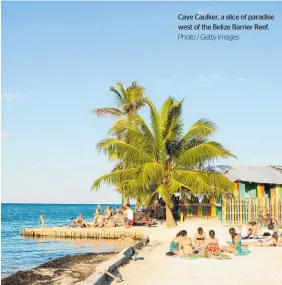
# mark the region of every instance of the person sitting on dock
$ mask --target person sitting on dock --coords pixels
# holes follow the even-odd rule
[[[101,205],[98,205],[96,210],[94,216],[96,215],[100,215],[101,213]]]
[[[114,214],[114,211],[112,207],[110,205],[109,210],[109,214],[111,218]]]
[[[101,207],[102,206],[98,205],[94,215],[93,222],[95,228],[95,224],[97,223],[97,220],[101,213]]]
[[[79,227],[84,228],[89,226],[87,225],[86,221],[84,221],[82,214],[79,214],[76,220],[74,220],[73,224],[74,222],[76,226]]]
[[[115,215],[122,214],[121,210],[119,206],[117,206],[115,210],[115,214],[114,212]]]
[[[116,226],[116,223],[114,217],[115,216],[111,216],[111,217],[105,219],[104,222],[104,227],[107,228],[111,228]]]
[[[114,219],[115,225],[116,227],[120,227],[125,226],[125,222],[124,217],[122,213],[120,208],[118,206],[115,211],[115,213],[112,217],[113,221]]]
[[[202,227],[199,227],[197,230],[197,232],[194,237],[194,245],[195,253],[199,252],[203,252],[205,248],[205,242],[206,234],[204,232]]]
[[[106,210],[103,219],[104,217],[104,224],[103,226],[107,228],[114,227],[116,226],[116,224],[113,217],[113,211],[112,207],[108,206]]]
[[[104,216],[100,215],[94,217],[94,222],[93,220],[94,224],[94,227],[102,228],[104,225],[104,220],[105,222]]]
[[[76,219],[72,218],[71,219],[72,225],[69,227],[77,227],[78,226],[76,222]]]
[[[107,206],[106,210],[105,208],[104,217],[105,219],[109,219],[112,215],[112,208],[109,206]]]

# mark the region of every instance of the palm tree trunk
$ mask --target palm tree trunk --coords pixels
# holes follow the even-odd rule
[[[128,204],[130,204],[129,197],[126,197],[123,193],[122,195],[122,205],[125,206]],[[122,164],[122,170],[125,170],[126,168],[126,164],[124,161]]]
[[[128,117],[129,121],[131,121],[132,123],[133,119],[133,118],[136,114],[136,110],[135,105],[132,110],[129,113]],[[122,202],[123,206],[128,205],[126,204],[130,204],[130,200],[129,197],[124,197],[126,196],[122,195]],[[122,170],[126,169],[126,164],[124,161],[122,165]]]
[[[127,206],[125,205],[130,204],[130,201],[128,197],[123,197],[122,201],[123,199],[123,206]]]
[[[167,204],[166,207],[166,226],[170,228],[175,227],[176,227],[176,223],[173,216],[171,209]]]

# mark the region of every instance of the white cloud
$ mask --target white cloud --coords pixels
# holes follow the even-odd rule
[[[28,97],[28,95],[23,93],[17,92],[13,92],[15,93],[6,93],[2,94],[2,100],[19,100],[24,99]]]
[[[1,139],[5,139],[9,137],[9,134],[7,133],[1,132]]]

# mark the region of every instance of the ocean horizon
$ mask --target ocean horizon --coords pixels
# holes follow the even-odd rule
[[[132,241],[101,240],[81,239],[82,240],[75,239],[75,240],[47,238],[33,238],[20,236],[20,230],[25,228],[41,226],[39,216],[45,215],[45,227],[56,226],[65,226],[70,224],[72,218],[76,218],[78,214],[82,213],[85,220],[92,221],[94,213],[98,204],[62,204],[40,203],[1,203],[1,217],[2,221],[1,234],[1,268],[2,278],[21,270],[27,270],[54,259],[68,255],[80,254],[92,252],[102,252],[121,251],[124,247],[132,245]],[[101,204],[102,210],[107,206],[111,206],[114,208],[122,204]]]

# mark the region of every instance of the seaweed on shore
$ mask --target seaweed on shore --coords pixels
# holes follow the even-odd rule
[[[67,284],[71,285],[84,280],[95,271],[95,267],[102,262],[112,257],[117,252],[110,252],[108,253],[90,253],[70,256],[66,256],[52,260],[48,262],[38,266],[30,270],[23,271],[19,271],[12,275],[1,280],[1,285],[41,285],[64,284],[62,280],[68,280]]]

